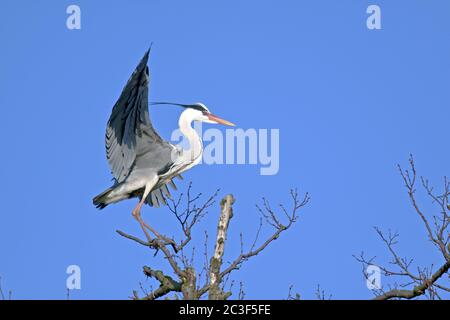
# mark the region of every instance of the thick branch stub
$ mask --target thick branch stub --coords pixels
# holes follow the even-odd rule
[[[184,271],[185,275],[182,280],[181,291],[182,291],[184,300],[198,300],[198,296],[196,288],[196,273],[194,268],[189,267]]]
[[[182,285],[169,276],[165,275],[162,271],[158,270],[154,270],[147,266],[144,266],[143,269],[145,275],[154,278],[160,283],[160,287],[148,295],[143,299],[152,300],[157,299],[171,292],[182,292]]]
[[[223,292],[220,288],[221,279],[220,274],[220,270],[224,253],[225,244],[227,237],[227,233],[230,221],[233,216],[233,211],[232,206],[235,201],[234,197],[230,194],[225,197],[221,202],[221,213],[218,224],[217,232],[217,236],[215,246],[214,254],[210,262],[210,279],[209,300],[222,300],[226,299],[230,295]]]

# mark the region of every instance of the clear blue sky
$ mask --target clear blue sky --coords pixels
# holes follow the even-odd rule
[[[264,196],[276,203],[289,203],[289,189],[295,187],[311,193],[312,201],[304,210],[297,225],[262,254],[248,262],[234,276],[235,281],[244,281],[247,298],[286,298],[290,284],[306,298],[313,298],[317,284],[337,298],[370,298],[371,294],[363,281],[361,267],[351,256],[364,250],[369,254],[386,257],[387,253],[373,231],[373,225],[400,231],[400,251],[427,265],[440,259],[426,240],[425,232],[410,207],[396,168],[397,162],[406,165],[409,152],[415,155],[418,169],[437,185],[442,175],[449,174],[450,68],[449,1],[235,1],[2,1],[0,5],[0,94],[2,147],[0,162],[0,272],[4,290],[12,289],[14,298],[65,299],[66,266],[77,263],[82,269],[82,290],[71,293],[74,299],[108,298],[125,299],[142,283],[149,284],[140,270],[144,263],[162,269],[164,264],[147,250],[117,235],[117,228],[140,236],[140,230],[130,214],[136,200],[119,203],[100,212],[91,204],[92,197],[110,185],[111,176],[105,159],[104,131],[111,109],[127,79],[150,43],[155,42],[149,64],[154,76],[149,99],[185,102],[203,101],[214,112],[244,128],[280,128],[280,172],[274,176],[261,176],[255,165],[234,165],[200,166],[187,173],[181,189],[192,179],[195,190],[209,193],[220,186],[222,195],[232,192],[237,200],[225,256],[230,259],[239,252],[239,232],[243,231],[250,243],[259,221],[254,205]],[[177,124],[179,109],[161,107],[149,110],[155,126],[167,139]],[[168,234],[178,226],[168,212],[146,207],[142,215],[154,225]],[[366,28],[366,9],[369,4],[379,4],[382,11],[382,30],[372,31]],[[67,30],[66,9],[71,3],[81,6],[81,30]],[[212,210],[195,234],[202,237],[205,228],[214,236],[218,210]]]

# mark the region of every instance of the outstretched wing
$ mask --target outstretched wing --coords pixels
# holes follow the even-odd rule
[[[149,118],[148,107],[148,97],[149,71],[147,65],[150,50],[148,50],[132,74],[113,108],[112,113],[107,124],[105,144],[107,159],[113,175],[117,183],[124,181],[132,171],[138,157],[144,157],[146,161],[145,167],[153,168],[157,171],[166,166],[170,160],[170,154],[173,148],[171,144],[163,140],[154,129]]]

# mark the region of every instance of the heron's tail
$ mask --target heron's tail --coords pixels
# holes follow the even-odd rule
[[[125,186],[121,183],[114,185],[95,197],[93,199],[93,204],[99,209],[104,209],[107,205],[118,202],[122,200],[128,199],[136,197],[142,197],[142,193],[144,192],[144,188],[130,192],[123,188]],[[167,205],[166,198],[172,199],[169,189],[168,190],[167,185],[171,186],[175,190],[177,190],[176,186],[172,179],[170,179],[154,190],[147,196],[146,202],[151,206],[158,207],[161,205]],[[181,175],[177,175],[176,177],[182,180],[183,179]]]
[[[98,209],[102,209],[106,207],[107,205],[111,203],[110,199],[110,195],[114,188],[112,187],[111,187],[106,190],[93,198],[93,203]]]

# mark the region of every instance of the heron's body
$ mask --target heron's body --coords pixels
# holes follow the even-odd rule
[[[139,214],[141,206],[145,203],[156,206],[166,203],[164,197],[171,197],[168,186],[176,189],[173,179],[177,177],[181,178],[180,174],[196,165],[200,162],[203,150],[202,140],[192,126],[192,121],[202,121],[212,123],[232,124],[211,114],[207,108],[201,103],[190,105],[175,104],[185,108],[179,119],[179,128],[190,144],[188,150],[180,150],[170,143],[162,139],[154,129],[150,120],[148,109],[148,86],[150,79],[147,64],[149,52],[148,50],[128,81],[113,109],[107,125],[105,144],[108,162],[115,180],[114,185],[97,196],[93,200],[94,205],[101,209],[112,203],[131,198],[137,197],[141,199],[133,214]],[[172,104],[170,103],[156,103],[160,104]]]

